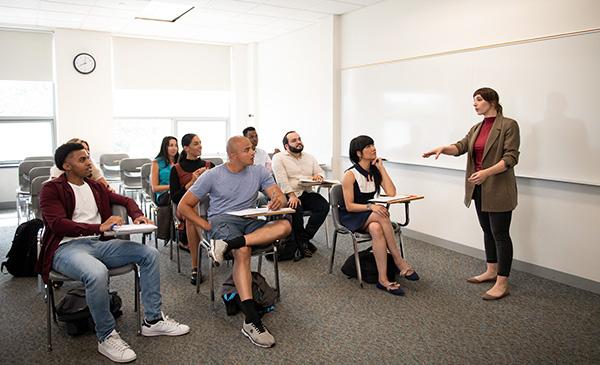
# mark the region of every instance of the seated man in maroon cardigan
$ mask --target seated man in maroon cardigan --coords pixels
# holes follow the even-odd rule
[[[83,145],[76,143],[67,143],[57,149],[54,155],[56,166],[66,173],[45,183],[40,194],[40,205],[45,228],[40,256],[37,263],[37,270],[47,283],[49,273],[52,269],[84,283],[86,290],[86,300],[95,324],[99,352],[115,362],[128,362],[136,359],[136,354],[115,330],[115,320],[110,311],[108,288],[108,269],[134,263],[139,266],[142,303],[144,307],[143,336],[157,336],[162,335],[177,336],[189,333],[189,327],[170,319],[161,312],[160,278],[158,252],[155,248],[131,241],[118,239],[107,239],[103,234],[114,226],[124,224],[122,217],[112,215],[111,204],[124,205],[135,224],[150,222],[143,214],[132,199],[116,194],[103,185],[88,178],[92,168],[92,163]]]

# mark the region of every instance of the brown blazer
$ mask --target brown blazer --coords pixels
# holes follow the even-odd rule
[[[514,167],[518,163],[520,139],[519,127],[516,121],[498,114],[494,122],[484,149],[484,154],[482,164],[482,169],[489,168],[502,160],[506,163],[507,171],[488,177],[481,186],[482,198],[482,212],[502,212],[514,210],[517,205],[517,190]],[[458,150],[457,156],[468,153],[465,181],[465,206],[470,207],[475,185],[467,180],[475,171],[475,162],[473,148],[483,121],[473,126],[463,139],[454,144]]]

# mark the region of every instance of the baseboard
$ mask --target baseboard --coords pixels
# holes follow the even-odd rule
[[[544,267],[526,262],[514,259],[512,266],[514,269],[525,272],[564,284],[595,293],[600,295],[600,282],[595,281]],[[405,228],[402,232],[407,237],[425,242],[453,251],[473,257],[484,260],[485,254],[483,250],[461,244]]]
[[[15,209],[16,206],[14,201],[10,201],[8,202],[0,202],[0,210],[13,209]]]

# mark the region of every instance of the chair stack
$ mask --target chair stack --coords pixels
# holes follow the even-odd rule
[[[16,192],[16,203],[18,223],[19,225],[23,216],[28,218],[30,214],[31,200],[31,184],[33,179],[39,176],[49,176],[50,167],[54,165],[54,161],[51,159],[47,160],[27,159],[19,163],[18,172],[19,187]],[[35,169],[37,168],[43,168],[41,169]]]
[[[121,194],[125,195],[128,193],[132,193],[134,198],[142,205],[141,201],[142,199],[142,178],[141,169],[143,165],[151,163],[151,160],[147,158],[124,158],[119,162],[121,184],[119,190]]]

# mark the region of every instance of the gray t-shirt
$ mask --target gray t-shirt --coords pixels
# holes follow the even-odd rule
[[[189,191],[194,194],[197,198],[201,199],[209,193],[210,199],[210,204],[208,212],[208,217],[224,214],[228,212],[251,208],[255,206],[258,190],[263,191],[267,188],[275,184],[273,177],[264,166],[248,166],[238,173],[233,173],[227,168],[225,163],[203,173],[192,186]]]

